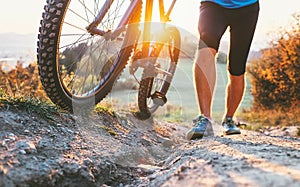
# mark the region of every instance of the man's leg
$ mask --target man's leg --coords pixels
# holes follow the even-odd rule
[[[229,63],[229,83],[227,87],[226,114],[227,117],[233,117],[240,103],[244,93],[245,83],[244,77],[245,73],[247,59],[252,41],[255,30],[258,17],[259,5],[258,3],[253,4],[253,5],[234,10],[229,10],[226,14],[229,20],[230,30],[230,40]]]
[[[212,100],[216,79],[215,57],[216,51],[215,49],[206,47],[199,50],[198,52],[198,56],[194,65],[194,82],[195,90],[197,95],[199,110],[199,115],[194,121],[194,126],[188,131],[186,135],[188,140],[191,140],[203,137],[205,133],[210,136],[213,135],[213,131],[210,120],[211,118],[211,110]]]
[[[197,96],[199,109],[199,113],[203,115],[208,118],[211,118],[212,106],[212,100],[215,87],[216,77],[216,71],[215,58],[219,45],[221,38],[228,27],[228,23],[224,14],[224,9],[220,6],[214,3],[208,2],[202,2],[200,8],[200,15],[199,20],[198,27],[200,38],[198,49],[198,55],[194,67],[194,75],[195,89]]]
[[[197,95],[199,110],[199,114],[202,114],[207,117],[211,119],[211,115],[212,101],[215,85],[216,79],[216,73],[215,60],[216,50],[212,48],[203,48],[198,51],[198,55],[196,61],[194,65],[194,78],[195,90]]]
[[[259,4],[255,2],[255,4],[237,9],[233,10],[227,10],[226,15],[229,21],[230,31],[230,40],[229,63],[229,83],[227,89],[227,95],[225,117],[222,124],[225,129],[224,134],[228,135],[233,134],[239,134],[241,133],[240,129],[236,127],[234,120],[232,119],[242,99],[244,93],[245,85],[244,75],[245,73],[247,59],[253,37],[257,21],[259,9]]]
[[[226,110],[226,116],[229,117],[233,117],[242,99],[243,98],[245,85],[244,74],[239,76],[229,75],[229,81],[227,87],[227,91]]]
[[[228,24],[223,13],[223,8],[215,3],[206,2],[202,2],[200,8],[200,14],[198,27],[200,38],[198,49],[198,55],[196,61],[194,65],[194,82],[195,90],[197,95],[199,110],[199,115],[193,122],[193,127],[186,133],[187,139],[191,140],[199,138],[202,138],[205,134],[209,135],[213,135],[213,131],[211,125],[211,117],[212,100],[215,86],[216,78],[215,56],[218,49],[220,40],[228,25]]]
[[[241,132],[239,128],[236,125],[233,119],[233,117],[242,99],[243,98],[245,85],[244,74],[236,76],[231,74],[229,76],[229,81],[227,87],[226,107],[226,113],[224,118],[222,124],[225,130],[222,132],[226,135],[236,134],[240,134]]]

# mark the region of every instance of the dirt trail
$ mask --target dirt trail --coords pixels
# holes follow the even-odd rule
[[[55,120],[50,122],[22,111],[0,109],[0,186],[156,186],[269,186],[300,186],[300,139],[283,136],[267,136],[262,133],[243,131],[242,135],[226,137],[221,136],[219,126],[215,125],[215,136],[196,141],[188,142],[183,138],[187,128],[177,124],[163,123],[153,119],[142,121],[137,120],[129,112],[119,112],[112,115],[107,113],[95,113],[88,116],[82,117],[65,114],[54,116]]]
[[[275,137],[269,137],[259,133],[243,131],[242,135],[226,137],[219,136],[181,145],[176,152],[168,158],[162,170],[152,175],[148,178],[153,180],[148,182],[149,186],[240,186],[300,186],[300,140],[295,138]]]

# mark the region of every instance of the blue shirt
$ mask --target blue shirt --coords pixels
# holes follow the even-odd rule
[[[238,8],[250,5],[255,3],[259,1],[257,0],[201,0],[201,2],[212,2],[220,5],[225,8]]]

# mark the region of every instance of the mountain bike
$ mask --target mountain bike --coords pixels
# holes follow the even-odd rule
[[[47,0],[40,24],[38,39],[38,65],[41,82],[49,98],[57,105],[72,112],[77,108],[81,109],[98,104],[110,91],[128,62],[130,74],[135,75],[137,69],[142,69],[142,74],[139,80],[138,101],[139,110],[138,117],[142,119],[146,119],[161,106],[167,102],[166,95],[175,72],[180,52],[180,33],[176,27],[168,27],[167,23],[176,1],[174,0],[169,4],[169,8],[165,10],[165,0],[158,0],[160,21],[162,28],[160,32],[151,33],[153,8],[154,0],[145,0],[145,10],[142,11],[144,1],[139,0]],[[145,11],[144,22],[141,22],[141,13]],[[167,51],[167,55],[162,50]]]

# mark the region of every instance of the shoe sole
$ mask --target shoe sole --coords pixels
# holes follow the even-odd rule
[[[241,134],[241,132],[223,132],[224,135],[232,135]]]
[[[189,140],[202,139],[204,135],[203,133],[193,133],[193,134],[189,136],[190,135],[187,135],[187,139]]]

